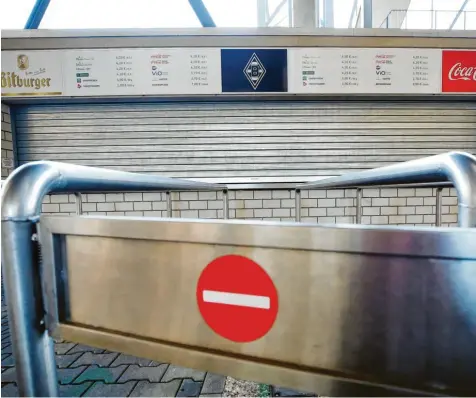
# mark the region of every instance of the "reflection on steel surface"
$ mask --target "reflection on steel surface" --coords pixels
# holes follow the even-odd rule
[[[139,219],[103,217],[45,217],[41,219],[43,241],[48,236],[58,236],[65,248],[64,255],[55,258],[55,268],[68,277],[66,283],[56,281],[64,295],[57,298],[48,296],[49,306],[65,309],[52,322],[52,332],[60,337],[83,343],[242,378],[307,390],[329,395],[392,394],[474,394],[474,365],[476,357],[475,297],[471,290],[476,291],[476,230],[463,228],[431,228],[356,226],[322,226],[300,223],[257,223],[230,221]],[[272,279],[279,295],[280,307],[274,326],[265,336],[251,343],[233,343],[214,333],[200,316],[195,295],[197,281],[205,266],[214,259],[227,254],[243,255],[258,262]]]

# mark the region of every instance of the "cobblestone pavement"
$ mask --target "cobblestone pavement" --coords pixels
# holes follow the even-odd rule
[[[239,381],[223,376],[196,370],[189,369],[114,352],[63,341],[55,344],[56,361],[57,365],[60,395],[70,397],[86,396],[111,397],[141,396],[154,397],[190,397],[255,396],[259,397],[274,396],[314,396],[286,389],[249,382]],[[8,397],[18,397],[18,392],[16,382],[15,363],[12,352],[11,338],[2,286],[1,360],[2,364],[1,385],[1,396]]]

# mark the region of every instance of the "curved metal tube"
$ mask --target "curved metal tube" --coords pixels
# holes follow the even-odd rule
[[[41,274],[41,264],[37,257],[38,249],[35,224],[40,216],[42,202],[45,195],[56,192],[71,193],[85,191],[138,191],[178,189],[183,190],[226,190],[226,186],[116,171],[45,161],[27,163],[19,168],[4,182],[2,197],[2,263],[4,270],[8,309],[20,396],[58,396],[55,358],[52,341],[47,332],[45,322],[45,310],[42,299]]]
[[[458,197],[459,213],[459,227],[476,227],[476,157],[470,154],[462,152],[450,152],[443,154],[424,158],[361,172],[352,173],[299,185],[299,189],[326,188],[338,188],[371,185],[438,182],[450,180],[456,189]]]
[[[227,188],[223,185],[168,178],[151,175],[140,174],[54,162],[44,161],[27,163],[15,170],[5,182],[2,201],[2,220],[19,219],[36,219],[40,214],[43,197],[48,194],[58,192],[107,191],[187,190],[222,190]]]

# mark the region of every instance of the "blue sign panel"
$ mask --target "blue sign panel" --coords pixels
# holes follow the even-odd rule
[[[287,92],[288,87],[287,72],[287,49],[221,49],[221,66],[222,88],[222,92]]]

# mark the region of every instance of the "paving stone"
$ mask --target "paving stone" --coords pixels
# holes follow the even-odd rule
[[[56,361],[57,367],[61,368],[65,368],[68,367],[82,355],[81,353],[77,353],[77,354],[56,355]]]
[[[117,353],[103,354],[96,354],[89,352],[84,352],[76,361],[71,366],[90,365],[96,365],[104,367],[110,366],[115,359],[118,355]]]
[[[9,354],[2,354],[1,357],[1,363],[2,367],[3,367],[15,366],[15,361],[13,355]]]
[[[10,383],[5,385],[2,384],[1,391],[1,396],[4,397],[19,397],[18,386],[17,388],[16,384]]]
[[[225,387],[226,377],[226,376],[219,375],[211,373],[207,373],[207,374],[204,381],[202,390],[202,394],[219,394],[223,393]]]
[[[112,366],[122,365],[125,364],[130,365],[151,366],[152,361],[149,359],[142,358],[136,357],[129,355],[124,354],[120,354],[114,361],[111,365]],[[159,366],[157,365],[152,365],[155,366]]]
[[[167,365],[163,364],[156,367],[143,367],[136,365],[130,365],[124,373],[123,373],[118,381],[120,383],[132,380],[147,380],[152,383],[161,381],[161,379],[167,369]]]
[[[272,390],[272,395],[276,397],[315,397],[318,396],[312,393],[308,393],[300,391],[293,390],[274,386],[270,389]]]
[[[164,382],[170,381],[174,379],[182,379],[189,378],[195,381],[203,381],[205,377],[205,372],[192,369],[186,368],[170,365],[167,370],[162,380]]]
[[[77,385],[72,384],[64,385],[59,385],[59,392],[60,396],[65,397],[79,397],[83,395],[86,390],[88,390],[93,383],[94,382],[85,382],[85,383]]]
[[[147,381],[142,381],[138,382],[136,386],[133,390],[130,396],[133,397],[145,396],[146,397],[171,397],[176,396],[181,384],[182,380],[174,380],[167,383],[151,383]]]
[[[131,392],[136,385],[136,381],[132,381],[122,384],[105,384],[102,382],[95,382],[91,388],[87,390],[83,396],[94,397],[127,397]]]
[[[87,352],[96,353],[94,354],[104,353],[104,349],[101,349],[88,346],[79,344],[76,344],[68,353],[70,354]]]
[[[87,366],[80,366],[82,367],[71,368],[57,369],[57,374],[59,383],[64,385],[65,384],[70,384],[77,377],[86,369],[87,369]]]
[[[200,395],[198,396],[200,397],[222,397],[222,394],[202,394]]]
[[[55,343],[54,349],[56,354],[65,354],[75,346],[75,343],[57,343],[56,345]],[[72,354],[71,351],[70,354]]]
[[[121,365],[117,367],[101,367],[94,365],[89,367],[74,380],[74,384],[79,384],[85,381],[101,381],[107,383],[112,383],[116,382],[127,367],[127,365]]]
[[[6,368],[4,372],[2,372],[1,377],[1,382],[4,383],[16,382],[17,378],[15,367],[10,367],[12,368]]]
[[[200,391],[202,387],[202,382],[196,382],[190,379],[185,379],[182,383],[178,392],[176,396],[179,397],[198,397],[200,393]]]

